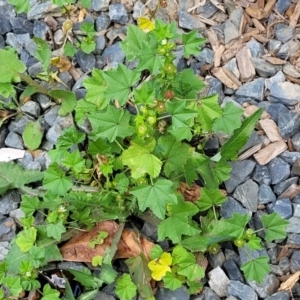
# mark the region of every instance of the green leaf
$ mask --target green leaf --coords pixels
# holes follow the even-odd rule
[[[251,250],[262,249],[261,240],[260,238],[255,235],[252,235],[247,243],[247,244]]]
[[[94,28],[94,24],[92,23],[87,22],[83,22],[80,27],[81,30],[87,34],[87,36],[91,38],[95,36],[96,32]]]
[[[95,133],[95,136],[102,138],[107,138],[111,142],[115,141],[117,137],[123,138],[131,135],[135,132],[134,128],[129,125],[130,115],[127,110],[120,109],[116,109],[115,107],[111,105],[107,107],[106,111],[102,112],[103,113],[92,114],[89,118],[93,128],[93,133]]]
[[[66,166],[68,169],[72,169],[75,173],[80,173],[85,166],[85,160],[82,158],[80,153],[78,149],[70,153],[68,152],[66,152],[64,157],[62,161],[62,165]]]
[[[213,121],[221,116],[223,112],[218,102],[218,96],[216,94],[209,96],[202,99],[198,101],[199,110],[198,108],[199,113],[197,119],[201,124],[203,130],[209,132],[213,129],[212,128]]]
[[[50,96],[53,97],[58,100],[61,104],[61,106],[58,112],[59,115],[61,116],[65,116],[73,111],[75,107],[77,99],[76,101],[76,98],[75,93],[63,90],[53,90],[50,92]]]
[[[199,178],[199,176],[196,169],[194,163],[193,165],[194,160],[193,158],[189,158],[186,163],[183,167],[184,171],[185,180],[188,185],[191,186],[194,181]]]
[[[103,155],[107,155],[111,153],[111,149],[110,145],[106,143],[100,138],[94,141],[89,141],[89,147],[87,153],[91,154],[92,155],[102,154]]]
[[[32,216],[39,207],[40,202],[39,201],[38,197],[35,197],[27,195],[22,195],[22,201],[20,207],[21,209],[25,214],[28,217]]]
[[[16,243],[19,247],[22,252],[28,252],[35,242],[36,241],[37,231],[34,227],[31,227],[20,232],[17,237],[16,239]]]
[[[8,3],[14,5],[18,14],[22,13],[23,12],[27,13],[29,11],[30,7],[30,0],[18,1],[20,0],[8,0]]]
[[[233,131],[241,126],[241,119],[240,119],[243,114],[243,110],[239,108],[232,103],[228,102],[225,107],[224,110],[223,115],[215,120],[213,124],[212,129],[216,132],[220,132],[222,131],[227,134],[231,134]]]
[[[40,146],[43,136],[44,131],[40,124],[39,120],[38,120],[34,122],[30,122],[26,124],[24,131],[22,135],[24,142],[25,146],[30,150],[34,150],[38,148]]]
[[[120,105],[125,105],[128,100],[128,98],[131,86],[138,82],[140,78],[140,73],[136,71],[132,71],[123,64],[119,64],[117,68],[106,71],[108,72],[103,73],[103,77],[108,87],[105,92],[105,96],[110,100],[117,100]]]
[[[72,181],[66,177],[65,173],[62,171],[57,163],[52,163],[44,173],[44,178],[43,182],[44,188],[54,193],[52,194],[59,195],[64,195],[73,185]]]
[[[134,92],[134,102],[138,104],[146,104],[153,105],[154,103],[155,94],[155,90],[149,86],[148,82],[144,82],[139,89],[137,89],[135,88],[133,92]]]
[[[200,46],[205,43],[206,39],[202,38],[198,38],[198,32],[194,30],[188,33],[184,33],[182,36],[183,43],[184,47],[184,56],[185,58],[189,58],[190,55],[197,54],[200,52]]]
[[[223,161],[218,161],[220,162],[215,163],[212,169],[212,173],[217,182],[220,184],[226,180],[230,178],[230,176],[232,168],[227,162]]]
[[[244,145],[247,141],[253,131],[253,130],[263,111],[262,109],[259,109],[249,117],[245,120],[243,121],[242,126],[238,129],[235,130],[233,134],[226,143],[222,146],[220,152],[222,161],[236,158],[238,152]]]
[[[43,298],[42,296],[41,300],[58,300],[60,299],[59,295],[60,295],[59,291],[55,290],[57,289],[52,289],[49,284],[46,284],[43,288]]]
[[[164,167],[164,171],[167,176],[169,176],[171,172],[176,171],[182,171],[183,167],[190,155],[189,151],[190,147],[186,144],[177,141],[175,137],[171,135],[167,135],[169,136],[161,136],[158,141],[158,145],[161,149],[162,159],[165,162]]]
[[[77,102],[75,108],[75,120],[78,125],[84,125],[90,128],[90,125],[87,119],[90,113],[97,111],[97,106],[83,99],[82,99],[78,101]]]
[[[123,164],[128,166],[131,170],[131,176],[135,179],[142,177],[145,174],[149,174],[153,178],[157,177],[160,173],[162,162],[146,148],[139,145],[133,142],[127,150],[123,151],[121,158]]]
[[[90,8],[91,6],[91,0],[81,0],[81,3],[84,8]]]
[[[231,215],[233,216],[229,219],[223,219],[225,228],[224,229],[228,235],[229,235],[238,239],[242,237],[244,232],[245,227],[248,223],[250,219],[250,218],[249,214],[244,214],[242,215],[238,213],[235,212]]]
[[[158,245],[157,244],[153,246],[150,253],[150,260],[154,260],[160,258],[163,253],[163,249]]]
[[[72,269],[68,269],[68,270],[75,278],[75,280],[82,284],[85,287],[90,289],[94,289],[98,288],[101,281],[97,278],[95,276],[91,275],[89,270],[84,269],[81,271],[74,270]]]
[[[194,204],[189,202],[184,202],[182,198],[178,198],[179,202],[175,205],[170,206],[169,211],[170,216],[166,219],[161,222],[158,226],[158,240],[162,241],[166,238],[171,239],[173,243],[177,243],[181,241],[183,235],[193,236],[199,233],[201,230],[191,225],[191,217],[198,212],[198,208]]]
[[[22,286],[20,281],[20,277],[16,276],[8,276],[3,280],[3,284],[9,287],[10,292],[13,296],[18,297],[22,290]]]
[[[15,95],[15,91],[14,86],[10,83],[1,83],[0,88],[0,95],[1,95],[6,98],[10,97],[14,97]]]
[[[36,51],[35,56],[41,63],[42,61],[43,70],[46,71],[48,69],[52,53],[51,49],[49,48],[49,44],[44,40],[40,38],[36,37],[33,38],[33,39],[36,44]]]
[[[115,188],[121,193],[125,193],[127,191],[129,184],[129,180],[124,173],[120,173],[115,176],[116,187]]]
[[[73,126],[65,129],[64,129],[63,133],[59,138],[56,147],[60,149],[58,150],[67,150],[73,147],[74,146],[78,147],[79,144],[84,141],[85,137],[85,134],[76,130],[77,129]]]
[[[90,54],[91,52],[95,51],[96,47],[96,45],[95,41],[91,40],[89,39],[91,38],[84,38],[80,45],[82,51],[86,53],[86,54]]]
[[[6,276],[7,264],[4,260],[3,262],[0,262],[0,284],[4,283],[3,282],[3,280]]]
[[[18,59],[17,55],[9,51],[0,49],[0,83],[9,83],[15,79],[18,79],[18,73],[22,73],[26,70],[26,66]],[[19,0],[15,1],[19,2]]]
[[[63,52],[64,50],[64,55],[69,57],[73,57],[77,52],[77,49],[69,42],[67,42],[64,47]]]
[[[173,291],[181,287],[182,286],[182,282],[177,278],[176,277],[173,273],[169,272],[168,271],[164,277],[163,276],[164,287]]]
[[[52,237],[58,241],[60,241],[62,233],[66,232],[66,229],[64,225],[62,220],[61,219],[58,223],[54,224],[47,224],[46,228],[48,237]]]
[[[115,291],[117,295],[120,299],[128,300],[132,300],[132,299],[136,294],[137,287],[136,286],[132,281],[130,275],[128,274],[124,274],[116,280],[116,289]]]
[[[289,222],[281,217],[278,213],[273,213],[269,215],[263,215],[261,219],[264,226],[266,230],[265,239],[268,242],[270,242],[277,239],[281,239],[286,237],[286,227],[288,226]]]
[[[107,107],[109,100],[104,95],[104,93],[107,88],[105,84],[105,82],[103,78],[103,73],[102,71],[97,69],[93,69],[91,77],[86,78],[83,82],[84,87],[87,89],[87,93],[85,97],[86,101],[96,105],[99,109],[103,109]]]
[[[0,194],[4,194],[7,190],[16,188],[20,188],[26,184],[39,181],[43,178],[43,173],[38,171],[28,170],[24,170],[20,165],[12,163],[13,162],[0,162]]]
[[[156,181],[153,185],[149,186],[140,186],[134,187],[131,191],[132,194],[137,197],[139,207],[141,211],[145,211],[149,207],[157,217],[164,220],[166,208],[166,204],[177,204],[177,199],[173,192],[171,188],[173,184],[172,182],[168,180],[161,179]]]
[[[265,276],[265,275],[269,274],[270,270],[269,261],[269,257],[263,256],[262,256],[255,259],[249,261],[241,266],[241,270],[243,271],[245,276],[247,280],[254,280],[258,283],[262,283]]]
[[[155,21],[155,27],[153,31],[152,32],[156,37],[156,39],[160,41],[164,39],[173,39],[178,37],[179,36],[177,33],[177,26],[175,22],[174,21],[170,23],[167,24],[157,18]]]
[[[198,206],[200,211],[205,211],[209,209],[214,206],[218,206],[225,202],[226,201],[226,197],[222,195],[220,190],[219,189],[215,189],[211,190],[206,188],[202,188],[201,191],[201,196],[199,200],[197,203]]]

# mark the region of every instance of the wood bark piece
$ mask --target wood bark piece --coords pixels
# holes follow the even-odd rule
[[[270,144],[253,155],[257,162],[261,165],[265,165],[273,159],[282,153],[287,149],[287,145],[285,141],[279,141]]]
[[[262,15],[262,11],[259,9],[255,7],[248,6],[245,11],[247,14],[253,18],[260,20],[263,18]]]
[[[247,117],[251,116],[251,115],[259,109],[258,107],[254,105],[250,105],[250,104],[246,102],[246,103],[243,104],[244,114]],[[271,118],[270,114],[269,114],[265,111],[264,110],[260,119],[269,119]]]
[[[292,199],[296,197],[300,192],[300,186],[296,184],[293,184],[287,188],[278,198],[280,199],[287,198],[291,200]]]
[[[285,74],[285,76],[287,80],[300,85],[300,79],[292,77],[292,76]]]
[[[283,65],[287,63],[287,61],[280,59],[276,57],[268,56],[263,56],[262,58],[268,62],[274,65]]]
[[[267,38],[260,34],[257,34],[253,35],[253,37],[254,38],[258,41],[264,44],[266,44],[269,40]]]
[[[239,87],[227,76],[222,68],[215,68],[210,72],[216,77],[225,85],[230,88],[235,90]]]
[[[258,30],[262,31],[266,30],[266,29],[260,21],[254,18],[253,17],[252,21],[254,25]]]
[[[222,68],[224,72],[227,76],[230,79],[238,86],[240,87],[242,84],[239,80],[231,71],[224,67],[222,67]]]
[[[265,6],[263,10],[262,17],[265,18],[269,17],[270,14],[277,1],[278,0],[269,0]]]
[[[262,128],[272,143],[273,142],[279,141],[283,140],[283,139],[280,134],[277,126],[275,122],[271,119],[263,119],[265,120],[260,120],[259,123]]]
[[[263,143],[260,143],[252,147],[240,155],[239,154],[238,161],[240,161],[244,160],[250,157],[255,153],[259,151],[262,147]]]
[[[226,11],[223,5],[223,4],[220,3],[216,0],[210,0],[211,4],[212,4],[220,10],[225,13],[226,13]]]
[[[221,61],[222,55],[225,50],[225,49],[224,45],[221,44],[215,52],[214,61],[214,67],[219,67],[221,63]]]
[[[242,39],[238,39],[240,40],[235,41],[232,45],[225,50],[222,56],[222,60],[224,64],[225,63],[231,59],[231,58],[235,57],[238,51],[244,47],[244,41]]]
[[[245,46],[237,52],[236,57],[238,66],[240,73],[240,77],[242,82],[247,82],[251,81],[254,77],[256,73],[253,65],[251,61],[251,53],[247,46]]]
[[[219,41],[215,32],[213,32],[215,31],[211,29],[207,31],[207,35],[212,48],[214,52],[216,52],[220,45]]]
[[[297,3],[294,11],[290,19],[289,25],[290,27],[295,28],[298,22],[298,21],[300,14],[300,1],[297,2],[299,3]]]

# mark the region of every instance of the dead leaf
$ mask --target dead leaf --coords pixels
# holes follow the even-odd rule
[[[187,183],[183,182],[181,182],[181,184],[178,190],[183,196],[186,201],[195,202],[200,199],[201,191],[201,187],[194,183],[190,188]]]
[[[68,58],[59,56],[51,59],[51,64],[56,66],[59,70],[61,72],[63,72],[68,71],[71,67],[72,66],[71,63]]]
[[[86,262],[91,262],[93,257],[97,255],[104,255],[106,250],[110,246],[119,226],[115,221],[105,221],[98,223],[90,232],[81,232],[69,240],[66,244],[62,246],[60,250],[65,261]],[[143,252],[148,257],[150,256],[150,252],[154,244],[146,239],[138,236],[133,232],[125,229],[118,244],[118,249],[114,259],[119,258],[126,258],[138,256]],[[90,242],[97,237],[100,231],[108,232],[108,236],[104,240],[103,244],[97,244],[93,249],[89,245]]]

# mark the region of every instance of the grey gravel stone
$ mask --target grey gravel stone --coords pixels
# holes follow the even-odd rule
[[[271,181],[271,177],[268,169],[266,166],[258,165],[256,165],[255,169],[252,176],[252,179],[259,183],[260,185],[264,184],[266,185],[270,185]]]
[[[296,177],[292,177],[280,182],[273,186],[273,190],[275,194],[279,196],[289,187],[293,184],[296,184],[298,182],[298,178]]]
[[[288,235],[288,236],[286,244],[290,244],[295,245],[300,244],[300,234],[295,233],[291,233],[289,234]]]
[[[0,14],[0,34],[3,35],[11,31],[12,29],[12,28],[9,17],[4,15]]]
[[[265,80],[265,85],[266,89],[270,89],[271,85],[276,82],[278,83],[279,82],[284,82],[285,80],[285,76],[283,72],[281,71],[278,72],[273,76],[272,77]]]
[[[108,60],[109,62],[110,63],[116,63],[118,64],[123,62],[125,58],[125,54],[123,51],[120,46],[120,42],[118,42],[106,48],[105,49],[102,54],[102,58],[105,63],[107,63]]]
[[[209,18],[215,14],[218,10],[211,2],[207,1],[205,4],[198,7],[196,13],[203,17],[208,18]]]
[[[283,159],[285,161],[291,165],[293,165],[299,158],[300,160],[300,153],[298,152],[292,152],[286,151],[282,153],[279,157]]]
[[[278,121],[277,123],[280,135],[284,138],[289,138],[299,131],[300,125],[300,117],[299,113],[293,112],[289,110],[287,110],[284,106],[279,109],[278,113]]]
[[[4,215],[8,215],[9,214],[11,210],[17,209],[21,200],[20,194],[18,192],[14,191],[10,191],[0,197],[0,214]]]
[[[246,83],[241,86],[237,89],[236,94],[238,96],[245,97],[249,97],[259,101],[262,101],[264,98],[264,80],[263,78],[259,78],[257,79],[256,79],[251,82]]]
[[[294,248],[293,253],[290,259],[290,269],[292,273],[294,273],[300,270],[300,251],[295,249]]]
[[[291,218],[293,214],[293,208],[292,204],[290,200],[286,198],[287,199],[280,199],[273,203],[268,205],[267,207],[270,212],[271,213],[275,212],[279,214],[282,218],[287,219]]]
[[[0,216],[0,241],[3,242],[11,242],[11,240],[15,237],[16,233],[16,224],[13,218],[9,217],[7,218],[1,215]]]
[[[10,132],[6,138],[5,141],[5,145],[8,147],[19,149],[24,149],[24,146],[22,138],[17,134],[13,132]]]
[[[238,38],[240,36],[238,28],[229,20],[228,19],[225,23],[224,33],[225,37],[225,43],[227,44],[232,40]]]
[[[89,72],[95,67],[96,61],[95,56],[91,53],[92,54],[87,54],[80,50],[76,53],[76,58],[78,63],[80,67],[83,72]]]
[[[267,300],[289,300],[290,298],[290,293],[286,291],[282,291],[278,292],[264,299]]]
[[[223,266],[230,280],[236,280],[242,282],[244,282],[244,279],[242,274],[239,268],[235,262],[234,260],[230,259],[225,262]]]
[[[39,104],[33,101],[27,101],[25,104],[20,107],[21,111],[30,115],[34,117],[38,117],[40,114],[41,110]]]
[[[257,57],[253,57],[252,56],[251,61],[255,69],[259,76],[266,78],[268,78],[274,76],[277,72],[281,70],[281,66],[277,66],[270,63],[261,58]]]
[[[253,38],[247,43],[247,45],[251,53],[251,56],[254,57],[260,57],[264,55],[265,53],[265,51],[263,45],[257,41]]]
[[[292,139],[292,143],[296,151],[300,152],[300,132],[296,133],[295,135],[293,135]]]
[[[265,184],[263,184],[259,187],[258,196],[258,203],[261,204],[266,204],[271,202],[275,202],[276,201],[276,197],[271,188],[271,187]]]
[[[52,10],[54,7],[52,1],[47,1],[40,3],[38,2],[32,6],[30,8],[29,12],[27,13],[27,17],[29,20],[36,19],[40,19],[48,12],[52,11]]]
[[[41,62],[38,62],[32,65],[28,68],[28,72],[31,77],[36,78],[36,77],[38,74],[43,72],[43,67]]]
[[[268,254],[265,248],[258,250],[250,250],[250,248],[246,245],[242,248],[238,248],[239,253],[241,262],[241,264],[244,264],[252,259],[258,258],[259,257],[264,256],[268,257]],[[262,228],[262,226],[259,227]]]
[[[179,26],[184,29],[194,30],[198,30],[201,32],[205,30],[206,30],[206,25],[199,20],[198,18],[194,17],[186,12],[182,11],[179,11]]]
[[[233,58],[227,62],[224,66],[226,69],[233,73],[236,77],[237,78],[241,77],[240,76],[240,73],[238,67],[237,68],[237,63],[236,58]]]
[[[235,297],[239,300],[258,300],[258,297],[256,293],[253,288],[238,281],[231,280],[229,283],[228,288],[228,295],[231,295]]]
[[[218,94],[219,100],[220,101],[222,101],[224,97],[223,86],[222,82],[220,81],[216,78],[211,76],[207,76],[205,79],[207,82],[209,86],[207,94],[207,96],[214,94]]]
[[[220,297],[225,297],[227,294],[228,285],[230,280],[228,278],[224,272],[220,267],[216,267],[208,273],[209,279],[208,283],[211,289]]]
[[[239,154],[240,154],[254,146],[255,146],[261,143],[262,141],[261,137],[258,135],[256,131],[253,131],[250,136],[246,143],[241,149],[239,152]]]
[[[51,107],[51,100],[47,95],[39,93],[38,92],[35,96],[35,100],[39,103],[40,106],[44,111],[50,107]]]
[[[291,40],[290,41],[281,46],[277,54],[277,58],[278,57],[282,59],[286,59],[285,60],[289,58],[290,57],[294,56],[294,54],[298,51],[299,47],[299,46],[295,41]]]
[[[118,23],[122,25],[123,25],[127,23],[129,19],[127,11],[124,5],[122,4],[111,4],[109,7],[109,16],[112,22]]]
[[[46,37],[47,31],[49,30],[48,26],[45,23],[38,20],[35,20],[33,24],[33,35],[42,39],[45,39]]]
[[[195,58],[200,61],[204,62],[208,64],[213,64],[214,60],[214,54],[213,50],[212,50],[208,48],[203,48],[199,54],[194,56],[196,57]]]
[[[60,108],[60,106],[58,105],[53,106],[49,111],[48,110],[44,117],[46,122],[49,126],[53,126],[54,123],[58,116],[58,112]]]
[[[276,157],[267,164],[268,169],[270,173],[271,179],[271,184],[276,184],[288,178],[290,174],[290,168],[289,164],[285,162],[285,161],[278,157]]]
[[[275,25],[275,34],[277,39],[284,43],[288,42],[289,40],[293,38],[294,29],[293,28],[289,26],[284,24],[285,23],[280,23]]]
[[[31,170],[41,171],[41,166],[39,162],[35,161],[31,162],[30,162],[24,165],[24,169]]]
[[[220,215],[224,218],[226,219],[231,218],[233,213],[235,212],[243,215],[244,214],[249,214],[250,216],[252,215],[251,211],[246,209],[237,201],[231,197],[228,197],[225,203],[222,204],[220,210]]]
[[[95,297],[94,300],[114,300],[116,299],[112,296],[102,292],[103,291],[99,291]]]
[[[279,262],[278,265],[282,271],[284,273],[282,274],[286,274],[290,272],[290,261],[288,257],[282,257]]]
[[[19,220],[17,221],[21,222],[21,218],[25,217],[25,213],[19,208],[17,209],[12,210],[9,212],[9,216],[13,218],[15,220]]]
[[[289,223],[286,229],[286,232],[289,233],[300,233],[300,225],[299,227],[300,222],[300,218],[298,217],[292,217],[289,219],[288,220]]]
[[[292,0],[277,0],[275,6],[275,12],[276,10],[279,14],[284,15],[284,14],[289,7],[290,7]]]
[[[100,54],[105,47],[106,45],[105,37],[102,35],[101,35],[97,37],[95,41],[96,43],[96,47],[95,52],[96,54]]]
[[[94,11],[107,11],[109,7],[110,1],[111,0],[92,0],[91,7]]]
[[[283,73],[284,73],[293,77],[298,78],[300,77],[300,74],[293,65],[288,62],[287,63],[283,65],[283,70],[282,68]]]
[[[238,186],[235,190],[233,197],[242,203],[244,207],[248,209],[253,212],[257,212],[258,200],[258,186],[251,178],[244,183]]]
[[[230,193],[233,192],[236,187],[247,180],[250,176],[254,169],[256,164],[253,161],[249,160],[242,160],[244,161],[230,162],[232,169],[230,177],[225,183],[226,190]]]
[[[46,135],[46,138],[50,143],[55,144],[56,144],[58,139],[62,134],[63,132],[60,126],[56,124],[52,126],[48,131]]]
[[[296,217],[300,217],[300,204],[296,203],[294,204],[293,205],[293,212],[294,210],[293,216]]]
[[[8,32],[6,35],[6,44],[10,46],[15,49],[18,54],[20,54],[22,50],[22,44],[19,42],[17,37],[16,34],[12,33],[13,32]]]
[[[27,33],[32,34],[33,32],[33,23],[26,19],[21,17],[10,17],[10,24],[11,22],[13,32],[17,34],[23,34]]]
[[[204,287],[200,295],[195,295],[191,296],[190,300],[221,300],[216,294],[213,290],[208,287]]]
[[[243,8],[238,6],[239,7],[234,7],[234,8],[231,12],[229,8],[229,14],[230,12],[229,20],[237,27],[235,28],[240,28],[241,22],[244,12]]]
[[[164,288],[159,288],[156,294],[155,299],[158,300],[189,300],[189,295],[185,287],[180,287],[182,288],[177,289],[174,291]]]
[[[276,292],[279,286],[279,281],[275,275],[273,274],[269,274],[265,276],[263,282],[259,284],[254,281],[249,281],[249,285],[256,291],[259,297],[264,299],[265,298],[271,295],[275,292]]]
[[[224,264],[225,260],[225,256],[223,252],[221,251],[217,252],[219,253],[213,254],[209,254],[208,259],[209,257],[210,266],[213,268],[220,267]]]
[[[111,22],[110,18],[109,18],[108,14],[104,13],[101,13],[97,18],[95,23],[96,25],[96,31],[98,32],[104,30],[108,28]]]
[[[270,52],[271,51],[277,52],[280,48],[282,44],[280,41],[273,39],[269,39],[268,43],[267,44],[267,48]],[[282,0],[284,1],[286,0]]]
[[[34,121],[34,119],[32,119],[26,115],[22,115],[21,117],[17,117],[14,121],[11,121],[8,127],[8,129],[12,132],[18,133],[18,134],[22,135],[24,131],[25,127],[29,122]]]

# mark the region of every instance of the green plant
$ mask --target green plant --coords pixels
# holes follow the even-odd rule
[[[23,227],[15,239],[6,260],[1,266],[0,280],[15,297],[22,290],[29,291],[32,287],[41,288],[35,276],[38,269],[51,261],[63,260],[57,246],[81,228],[91,229],[98,221],[118,219],[121,224],[112,244],[103,257],[94,257],[93,264],[101,266],[100,276],[92,275],[90,270],[79,271],[69,270],[86,289],[79,299],[93,299],[102,285],[116,281],[117,275],[112,266],[112,262],[124,223],[130,215],[142,215],[149,210],[158,221],[158,240],[170,239],[175,247],[165,252],[157,246],[152,250],[150,263],[144,254],[126,260],[131,277],[124,275],[118,279],[116,292],[122,300],[130,300],[137,290],[145,299],[154,299],[150,283],[151,278],[164,281],[165,286],[173,290],[188,283],[190,293],[194,293],[200,289],[204,271],[197,263],[194,252],[217,252],[221,241],[233,241],[244,248],[250,260],[241,267],[247,279],[262,280],[269,270],[268,257],[256,257],[255,251],[262,248],[260,239],[248,225],[250,216],[235,214],[229,219],[219,218],[218,207],[227,200],[218,187],[230,177],[231,166],[228,161],[237,159],[238,152],[248,139],[261,115],[262,110],[258,110],[248,118],[242,119],[242,110],[229,103],[222,109],[215,94],[199,100],[198,93],[205,85],[189,68],[178,73],[173,62],[177,39],[182,39],[185,59],[197,53],[204,39],[198,37],[195,31],[178,35],[175,23],[167,24],[157,20],[154,29],[147,33],[133,25],[129,25],[126,39],[121,44],[128,61],[137,60],[137,67],[132,70],[122,63],[115,69],[105,71],[94,69],[91,77],[83,81],[88,95],[77,102],[73,93],[61,90],[45,91],[34,81],[23,75],[25,67],[17,58],[7,51],[0,50],[0,67],[0,81],[11,87],[14,80],[21,79],[32,85],[36,91],[46,93],[62,105],[59,113],[64,114],[74,111],[76,125],[65,130],[59,139],[55,149],[49,152],[52,163],[44,173],[26,173],[13,164],[4,164],[0,171],[0,193],[17,187],[23,192],[21,207],[26,216],[21,220]],[[275,214],[262,216],[264,238],[267,242],[285,237],[287,222]],[[200,176],[204,184],[200,198],[193,203],[186,201],[178,190],[182,181],[191,186]],[[228,135],[228,140],[212,158],[203,152],[206,141],[214,134],[221,131]],[[37,211],[45,215],[44,224],[34,224]],[[106,237],[105,233],[91,241],[91,247],[102,243]],[[38,189],[33,189],[25,185],[42,179],[42,186]],[[16,177],[7,177],[5,170],[19,171]],[[192,146],[192,137],[197,137],[197,146]],[[193,217],[201,211],[200,223]],[[44,297],[50,290],[45,285],[43,292]],[[65,299],[70,296],[70,290],[66,289]],[[86,128],[85,132],[78,131],[82,126]],[[20,261],[28,261],[25,267]]]

